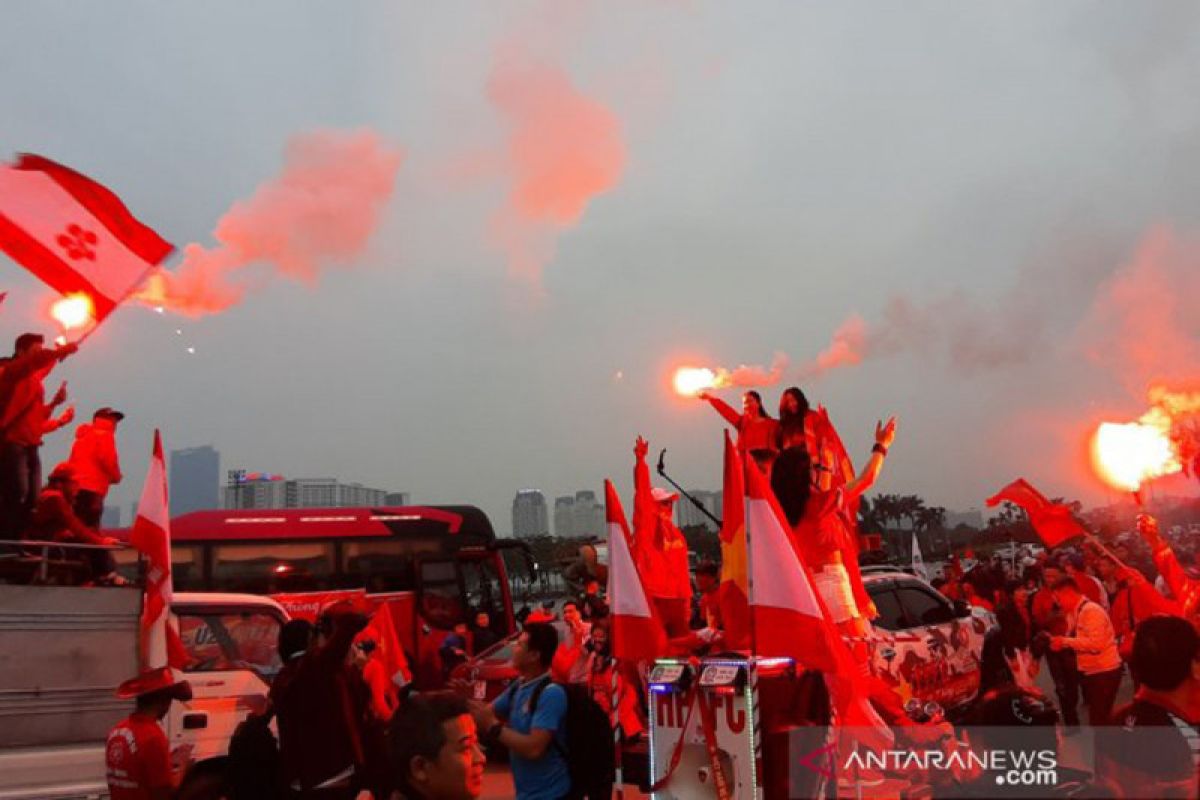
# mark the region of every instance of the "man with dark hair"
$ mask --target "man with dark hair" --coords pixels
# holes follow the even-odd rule
[[[466,700],[452,692],[434,692],[410,697],[393,719],[389,733],[391,761],[395,771],[395,781],[406,800],[473,800],[481,795],[485,757],[477,735],[477,729]]]
[[[567,696],[563,687],[552,682],[550,669],[558,644],[558,636],[553,626],[545,623],[530,623],[520,634],[513,648],[512,664],[519,676],[490,706],[475,702],[470,706],[485,743],[504,745],[510,753],[513,778],[518,800],[561,800],[572,790],[566,758],[566,730]]]
[[[1042,582],[1029,603],[1035,633],[1031,645],[1031,654],[1036,660],[1044,653],[1052,680],[1055,686],[1064,725],[1069,733],[1078,732],[1079,720],[1078,710],[1080,683],[1074,652],[1067,649],[1056,651],[1048,649],[1049,640],[1055,636],[1064,636],[1068,631],[1066,615],[1056,599],[1052,587],[1066,575],[1056,560],[1048,560],[1038,575]]]
[[[1198,796],[1197,765],[1200,760],[1200,732],[1196,698],[1200,690],[1200,638],[1191,624],[1177,616],[1155,615],[1139,623],[1136,629],[1130,662],[1135,679],[1141,685],[1133,701],[1113,713],[1114,726],[1104,731],[1098,743],[1098,772],[1118,796],[1169,798]]]
[[[472,634],[473,651],[476,655],[493,646],[500,638],[492,628],[490,613],[483,608],[475,612]]]
[[[116,692],[120,699],[136,698],[136,707],[133,713],[114,727],[108,735],[105,749],[108,784],[112,800],[170,800],[187,765],[188,751],[182,747],[172,754],[168,740],[158,722],[165,717],[174,701],[187,701],[193,697],[188,681],[177,681],[168,667],[148,671],[122,684]]]
[[[52,410],[66,399],[65,383],[48,404],[45,400],[43,382],[56,363],[77,352],[77,344],[67,344],[48,351],[43,347],[44,339],[40,334],[26,333],[18,337],[15,343],[13,356],[0,366],[0,538],[13,539],[19,537],[24,529],[41,487],[40,448],[44,435],[72,421],[74,412],[70,407],[57,419],[51,419]]]
[[[1074,651],[1084,699],[1088,707],[1088,721],[1091,726],[1107,725],[1122,676],[1122,664],[1117,647],[1115,633],[1108,613],[1098,604],[1084,597],[1075,579],[1068,575],[1059,578],[1052,588],[1059,605],[1067,613],[1068,633],[1064,636],[1052,636],[1049,645],[1053,652]]]
[[[41,491],[24,534],[26,539],[90,545],[117,545],[118,541],[114,538],[102,536],[82,521],[73,511],[78,487],[74,469],[69,463],[59,464],[51,473],[45,487]],[[88,579],[92,583],[106,585],[125,585],[128,581],[116,573],[116,565],[110,550],[89,549],[75,559],[87,565]]]
[[[366,626],[368,619],[347,603],[336,603],[321,614],[316,627],[316,636],[304,642],[304,627],[289,622],[280,632],[280,653],[286,663],[273,682],[270,692],[270,699],[278,721],[281,763],[284,783],[303,798],[328,798],[332,800],[351,800],[365,784],[367,767],[360,709],[356,708],[354,698],[362,691],[346,660],[355,636]]]

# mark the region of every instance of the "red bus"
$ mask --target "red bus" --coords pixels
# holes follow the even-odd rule
[[[497,538],[488,517],[480,509],[469,506],[403,507],[199,511],[173,518],[171,534],[174,588],[183,591],[222,591],[273,595],[363,589],[374,603],[387,602],[403,647],[407,650],[418,689],[441,684],[441,669],[437,651],[441,642],[458,621],[474,622],[467,615],[479,610],[489,611],[493,632],[502,637],[515,631],[513,578],[532,584],[535,568],[524,543]]]

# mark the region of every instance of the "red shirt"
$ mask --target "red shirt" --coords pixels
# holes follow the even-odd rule
[[[158,723],[153,717],[135,712],[110,730],[106,745],[107,780],[112,800],[149,800],[152,790],[172,786],[169,747],[167,737]]]

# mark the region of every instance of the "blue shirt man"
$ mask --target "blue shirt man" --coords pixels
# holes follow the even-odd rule
[[[514,645],[512,663],[520,677],[489,706],[477,702],[473,708],[477,724],[485,733],[485,741],[501,743],[508,749],[517,800],[560,800],[569,794],[571,787],[566,757],[566,732],[567,696],[562,687],[551,682],[549,668],[558,645],[558,634],[550,624],[532,623],[525,627]],[[537,694],[536,708],[532,701]]]

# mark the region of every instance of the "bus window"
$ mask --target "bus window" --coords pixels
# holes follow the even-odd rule
[[[342,545],[342,582],[345,588],[364,588],[369,592],[412,591],[415,585],[413,561],[416,549],[412,543],[393,540],[362,542],[347,542]],[[436,545],[430,542],[430,550],[434,550]]]
[[[172,568],[172,579],[174,588],[185,591],[203,589],[203,553],[200,545],[174,545],[171,550]],[[140,552],[131,547],[127,547],[113,552],[119,574],[130,580],[140,580],[139,571]]]
[[[420,584],[419,589],[419,608],[421,616],[432,626],[445,630],[451,630],[457,623],[466,621],[466,610],[456,562],[446,559],[419,561]]]
[[[329,588],[335,569],[333,543],[259,543],[251,544],[228,544],[215,547],[212,556],[212,581],[215,589],[256,593],[311,591]]]

